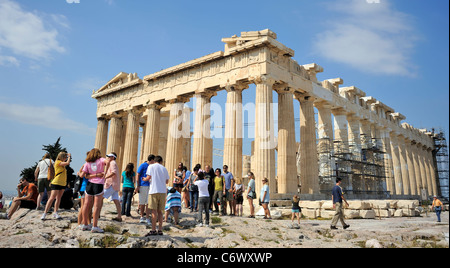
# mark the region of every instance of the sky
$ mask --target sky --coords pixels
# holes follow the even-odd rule
[[[85,153],[94,146],[96,126],[96,101],[91,98],[93,90],[97,90],[120,72],[137,73],[140,78],[155,72],[225,49],[221,39],[249,31],[269,29],[276,33],[280,42],[295,51],[294,59],[300,64],[318,63],[325,71],[317,76],[319,80],[341,77],[345,86],[356,86],[407,117],[406,122],[417,128],[441,128],[449,134],[449,0],[424,1],[414,0],[324,0],[312,1],[304,0],[192,1],[172,0],[164,1],[132,0],[0,0],[0,171],[0,191],[15,191],[21,170],[39,161],[43,155],[42,146],[53,143],[60,137],[62,145],[74,156],[72,167],[77,171],[84,162]],[[254,102],[254,89],[244,91],[244,104]],[[211,102],[223,105],[227,96],[224,92],[220,92]],[[223,138],[214,138],[214,148],[223,149]],[[215,157],[213,166],[222,166],[221,157]],[[245,139],[244,153],[249,153],[249,139]],[[299,118],[299,107],[295,105],[296,118]],[[194,107],[193,99],[188,106]]]

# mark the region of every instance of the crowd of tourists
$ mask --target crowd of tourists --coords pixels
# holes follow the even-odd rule
[[[132,204],[136,195],[138,199],[139,223],[151,225],[151,230],[148,235],[162,235],[162,222],[168,222],[170,218],[175,224],[179,224],[179,216],[183,207],[192,213],[197,213],[198,226],[209,226],[210,220],[210,214],[224,216],[243,216],[243,201],[247,198],[250,208],[250,218],[255,218],[255,208],[252,200],[257,199],[254,174],[250,171],[248,175],[249,181],[245,187],[241,178],[235,178],[226,165],[221,168],[213,169],[208,165],[203,168],[198,163],[191,172],[183,163],[179,163],[178,168],[170,172],[164,167],[162,156],[149,155],[146,161],[138,166],[136,171],[133,163],[127,164],[125,169],[120,175],[116,160],[118,155],[112,151],[103,158],[99,149],[95,148],[87,152],[85,164],[78,170],[76,180],[72,189],[69,185],[68,176],[66,168],[71,162],[71,153],[61,152],[54,163],[49,154],[45,154],[36,167],[34,181],[22,178],[17,187],[17,197],[13,200],[5,217],[9,219],[20,208],[43,210],[40,220],[46,220],[53,209],[52,219],[62,219],[58,212],[62,208],[67,209],[79,204],[78,223],[81,230],[96,233],[104,233],[98,224],[104,199],[108,199],[114,203],[117,211],[117,216],[113,220],[121,222],[123,217],[131,217]],[[268,207],[270,199],[268,180],[264,178],[259,202],[264,208],[266,220],[271,218]]]
[[[99,149],[95,148],[86,153],[86,161],[79,170],[73,188],[69,187],[67,168],[71,162],[71,154],[64,152],[59,153],[54,164],[47,152],[36,167],[34,182],[22,177],[17,187],[17,197],[11,202],[8,212],[1,214],[0,218],[10,219],[19,208],[43,210],[40,220],[46,220],[48,214],[53,207],[53,219],[62,219],[58,212],[60,208],[69,209],[79,204],[78,223],[81,230],[96,233],[104,233],[98,224],[104,199],[110,199],[115,205],[118,214],[113,220],[121,222],[123,216],[130,217],[134,195],[138,196],[139,223],[151,225],[151,230],[148,235],[162,235],[162,224],[172,218],[175,224],[179,224],[179,216],[183,207],[192,213],[197,213],[198,226],[209,226],[210,213],[223,216],[243,216],[243,206],[244,198],[248,200],[251,218],[255,217],[254,199],[264,208],[264,219],[271,219],[269,206],[270,192],[267,178],[263,178],[261,192],[258,200],[255,187],[255,175],[251,172],[247,173],[249,182],[245,187],[241,178],[235,178],[226,165],[215,170],[208,165],[203,170],[199,163],[190,172],[182,162],[171,173],[165,168],[162,156],[149,155],[146,161],[139,166],[136,171],[133,163],[128,163],[124,171],[120,174],[116,161],[118,155],[112,151],[103,158]],[[348,204],[340,185],[342,181],[338,178],[332,192],[332,200],[336,213],[331,224],[331,229],[337,229],[336,225],[339,220],[345,229],[350,227],[344,220],[344,208],[343,203]],[[299,225],[301,209],[299,205],[299,196],[295,195],[292,201],[292,224],[295,216]],[[434,197],[433,205],[439,221],[443,202]],[[0,210],[5,206],[3,195],[0,191]],[[46,205],[41,208],[44,200]]]

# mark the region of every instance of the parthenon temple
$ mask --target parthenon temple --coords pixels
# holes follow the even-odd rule
[[[127,163],[139,164],[150,154],[163,155],[165,166],[171,174],[177,167],[179,162],[188,163],[188,169],[200,163],[202,167],[213,164],[213,140],[211,136],[211,98],[217,95],[219,91],[226,90],[223,160],[235,177],[244,177],[248,171],[244,164],[250,163],[249,169],[255,174],[257,193],[262,186],[261,179],[268,178],[272,198],[281,198],[299,193],[306,199],[319,199],[328,198],[337,176],[343,178],[343,191],[356,198],[391,198],[422,199],[437,194],[436,172],[432,152],[434,148],[433,133],[423,129],[417,129],[405,122],[405,116],[355,86],[343,87],[343,79],[336,78],[319,81],[316,75],[325,71],[316,63],[301,65],[293,59],[295,52],[278,41],[275,33],[268,29],[261,31],[246,32],[222,40],[225,44],[224,50],[139,78],[136,73],[120,73],[91,95],[98,102],[97,115],[98,123],[95,145],[102,153],[117,152],[119,168],[124,169]],[[251,156],[243,157],[243,134],[244,130],[242,96],[244,90],[255,90],[254,108],[255,122]],[[193,110],[184,105],[194,96],[196,100],[193,130],[191,134],[190,115]],[[300,117],[300,127],[296,129],[295,119]],[[278,94],[278,103],[273,103],[273,94]],[[274,115],[274,105],[278,108],[278,118]],[[299,105],[299,115],[295,113],[295,105]],[[296,142],[296,133],[300,135],[300,141]],[[274,126],[277,119],[278,129]]]

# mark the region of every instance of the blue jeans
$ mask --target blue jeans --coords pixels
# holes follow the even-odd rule
[[[130,188],[124,187],[122,190],[122,198],[123,196],[122,205],[122,213],[127,216],[131,216],[131,207],[132,199],[134,191],[134,188]]]
[[[191,211],[195,209],[196,211],[198,208],[198,202],[199,192],[197,191],[189,191],[190,201],[190,207]]]
[[[441,217],[440,217],[442,209],[441,207],[435,207],[436,217],[437,215],[438,222],[441,222]]]

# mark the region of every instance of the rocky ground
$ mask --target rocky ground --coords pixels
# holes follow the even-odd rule
[[[246,217],[212,216],[210,227],[196,227],[195,214],[183,209],[179,225],[164,223],[164,235],[160,236],[144,237],[151,230],[144,224],[140,224],[136,212],[132,212],[133,218],[123,217],[124,221],[119,223],[111,220],[114,216],[115,207],[105,201],[99,226],[105,230],[105,234],[95,234],[77,229],[77,212],[73,210],[69,211],[61,211],[62,220],[55,220],[49,215],[45,221],[40,221],[41,211],[19,210],[11,220],[0,220],[0,248],[76,248],[80,247],[169,248],[349,248],[372,247],[397,248],[423,247],[428,248],[448,248],[449,220],[449,213],[445,212],[442,216],[442,223],[437,223],[435,214],[423,214],[419,217],[408,218],[356,219],[346,221],[352,226],[344,231],[338,224],[339,230],[329,230],[331,219],[301,219],[300,229],[291,229],[291,221],[286,216],[279,219],[266,220],[261,218],[251,219]],[[289,214],[291,210],[285,210],[285,215]],[[249,215],[245,208],[244,215]]]

